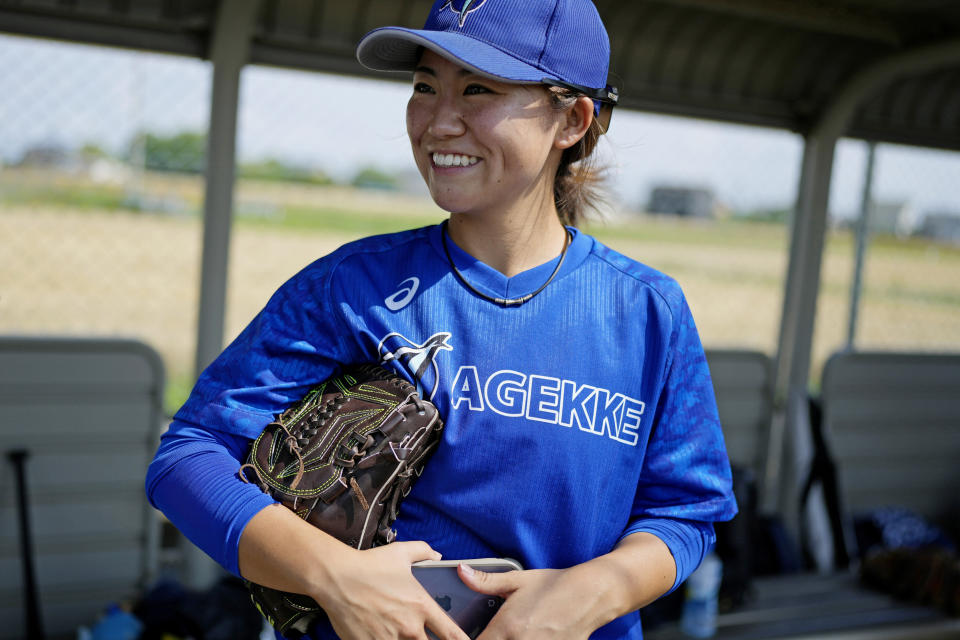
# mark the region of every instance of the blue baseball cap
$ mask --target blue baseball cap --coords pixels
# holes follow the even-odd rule
[[[607,84],[610,47],[607,32],[592,0],[435,0],[423,29],[418,30],[392,26],[375,29],[362,38],[357,49],[357,59],[367,68],[380,71],[414,71],[420,47],[424,47],[476,73],[503,81],[519,83],[541,83],[569,88],[593,98],[598,114],[602,103],[613,105],[618,101],[617,90]]]

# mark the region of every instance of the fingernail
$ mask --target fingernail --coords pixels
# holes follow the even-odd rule
[[[475,571],[470,565],[463,563],[459,566],[461,567],[464,574],[468,576],[473,576],[475,573]]]

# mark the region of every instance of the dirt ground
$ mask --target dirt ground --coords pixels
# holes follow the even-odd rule
[[[171,382],[171,402],[184,393],[192,375],[202,229],[197,218],[19,205],[0,208],[0,333],[117,334],[142,338],[162,354]],[[741,225],[732,232],[721,223],[694,228],[666,220],[647,218],[595,228],[602,241],[677,278],[685,290],[706,346],[747,347],[772,353],[776,345],[786,261],[785,229],[766,225]],[[960,351],[960,251],[952,248],[886,242],[870,248],[865,276],[866,288],[860,313],[858,347]],[[227,324],[228,339],[236,335],[284,280],[319,256],[356,237],[356,233],[237,224],[231,246]],[[849,236],[833,233],[827,245],[814,351],[814,370],[845,341],[852,254]]]

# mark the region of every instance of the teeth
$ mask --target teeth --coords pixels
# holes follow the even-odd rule
[[[479,157],[457,154],[447,154],[433,153],[432,157],[434,164],[441,167],[458,166],[470,166],[475,164],[479,161]]]

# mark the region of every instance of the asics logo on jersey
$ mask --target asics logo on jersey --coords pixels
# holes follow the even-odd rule
[[[420,282],[418,277],[410,277],[403,281],[398,286],[398,290],[384,300],[385,306],[392,311],[398,311],[402,309],[412,300],[418,289]]]
[[[409,373],[413,379],[421,396],[432,401],[439,384],[439,372],[435,359],[440,350],[452,351],[453,347],[447,343],[451,336],[449,332],[440,332],[433,335],[420,345],[397,333],[393,332],[384,337],[379,344],[380,364],[396,363],[396,367]]]
[[[479,9],[485,4],[486,0],[448,0],[445,5],[440,10],[449,9],[458,15],[458,24],[461,29],[464,25],[469,13],[471,13]]]

